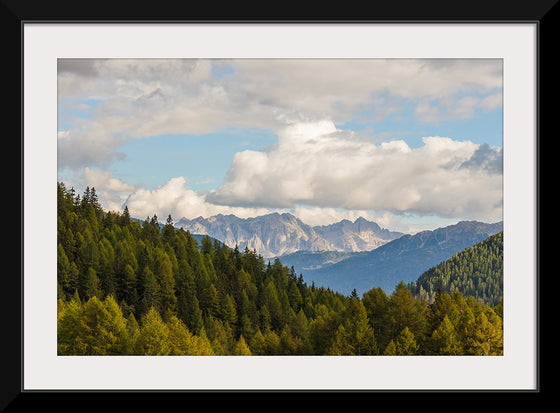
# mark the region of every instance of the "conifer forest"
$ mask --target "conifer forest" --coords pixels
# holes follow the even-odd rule
[[[379,356],[402,355],[503,355],[502,232],[454,256],[447,261],[419,276],[418,282],[406,285],[403,281],[389,294],[378,288],[372,288],[360,297],[355,293],[344,295],[330,289],[306,284],[302,275],[283,265],[279,259],[265,260],[255,250],[232,248],[206,236],[199,242],[187,231],[175,228],[170,215],[162,226],[156,215],[140,220],[132,219],[126,207],[122,213],[103,211],[93,187],[80,195],[60,181],[57,185],[57,347],[59,355],[357,355]]]

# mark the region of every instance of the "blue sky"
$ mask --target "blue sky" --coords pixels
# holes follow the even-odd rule
[[[500,60],[330,60],[282,59],[202,60],[60,59],[59,63],[58,140],[59,179],[80,190],[87,185],[96,187],[105,208],[119,211],[127,201],[132,214],[141,217],[149,215],[187,217],[227,212],[246,217],[278,210],[290,212],[311,224],[328,223],[345,218],[364,216],[392,229],[410,231],[469,218],[493,222],[501,219],[501,178],[491,166],[502,159],[502,68]]]

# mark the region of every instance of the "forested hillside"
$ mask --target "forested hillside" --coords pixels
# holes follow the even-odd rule
[[[348,294],[355,288],[360,295],[374,286],[380,286],[386,293],[390,294],[401,280],[406,283],[415,282],[422,273],[468,247],[473,245],[502,230],[503,222],[491,223],[492,224],[474,221],[462,221],[455,224],[433,230],[422,231],[412,235],[406,234],[371,251],[353,253],[345,259],[329,265],[324,265],[318,268],[310,268],[303,270],[304,279],[308,282],[314,282],[318,285],[329,287],[338,291]]]
[[[173,227],[172,216],[162,228],[155,214],[141,222],[130,219],[127,208],[121,214],[101,210],[94,188],[87,188],[81,197],[58,182],[58,262],[57,273],[58,295],[58,355],[104,355],[127,354],[151,355],[381,355],[466,354],[502,355],[502,316],[499,307],[493,309],[459,293],[437,295],[433,303],[413,297],[407,286],[401,282],[389,296],[379,288],[371,289],[360,298],[354,293],[348,296],[320,287],[310,286],[278,260],[267,262],[253,251],[232,249],[206,237],[199,243],[187,232]]]
[[[472,296],[480,302],[494,306],[498,305],[502,299],[503,291],[503,231],[502,231],[456,254],[449,259],[423,273],[418,279],[416,283],[411,283],[410,288],[413,294],[423,299],[433,300],[438,290],[451,293],[457,290],[468,296]]]

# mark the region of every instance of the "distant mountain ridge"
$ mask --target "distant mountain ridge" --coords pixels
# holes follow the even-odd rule
[[[334,224],[323,226],[316,226],[314,228],[318,235],[327,240],[334,246],[334,250],[344,252],[351,252],[370,251],[381,246],[390,241],[400,237],[405,234],[398,232],[390,231],[381,227],[376,223],[360,217],[353,222],[346,219]]]
[[[481,303],[493,306],[498,305],[503,296],[503,230],[455,254],[445,261],[429,269],[421,275],[416,282],[408,284],[413,296],[432,302],[440,291],[450,294],[457,290],[465,296],[471,296]]]
[[[322,260],[320,256],[302,252],[281,257],[282,263],[288,266],[293,266],[297,274],[301,273],[307,283],[314,283],[319,286],[324,286],[340,292],[348,294],[355,288],[360,295],[373,287],[380,287],[389,294],[401,280],[407,283],[417,280],[420,275],[430,268],[446,260],[454,254],[503,230],[503,222],[485,223],[474,221],[462,221],[456,224],[433,230],[422,231],[413,235],[404,235],[371,251],[354,253],[347,257],[341,257],[333,263]]]
[[[233,247],[254,249],[265,258],[274,257],[301,251],[335,251],[346,252],[369,251],[403,235],[402,233],[390,231],[382,228],[377,224],[360,217],[354,222],[345,220],[330,225],[313,227],[304,223],[299,219],[288,213],[272,213],[266,215],[250,218],[240,218],[234,215],[226,215],[220,214],[207,218],[199,217],[192,220],[182,218],[175,223],[175,227],[188,230],[193,234],[205,234],[222,241],[225,245]]]

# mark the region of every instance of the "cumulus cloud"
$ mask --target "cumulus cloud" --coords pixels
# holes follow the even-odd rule
[[[233,214],[242,218],[254,217],[275,212],[289,212],[307,224],[312,226],[333,224],[344,219],[354,221],[360,217],[373,221],[386,228],[399,228],[406,231],[409,224],[401,224],[401,218],[389,212],[380,213],[363,210],[342,210],[333,208],[311,207],[300,206],[288,209],[235,207],[213,204],[206,199],[207,192],[196,192],[188,188],[186,179],[182,177],[174,177],[164,184],[152,190],[137,188],[131,193],[120,193],[121,199],[126,198],[126,203],[132,216],[140,218],[150,217],[156,214],[162,223],[169,213],[176,223],[181,218],[193,219],[200,216],[207,217],[219,214]],[[89,171],[88,174],[108,178],[108,182],[112,177],[111,172]],[[123,208],[124,204],[115,209],[119,210]],[[102,190],[102,195],[107,192]],[[89,182],[94,182],[90,178]]]
[[[475,117],[477,111],[488,112],[501,106],[502,100],[502,95],[500,91],[482,98],[477,96],[468,96],[459,98],[447,97],[434,99],[430,98],[425,98],[421,99],[414,111],[416,118],[423,123],[434,123],[447,120],[461,120]]]
[[[425,137],[423,146],[412,150],[404,141],[390,141],[377,145],[352,138],[351,134],[339,134],[331,121],[300,124],[288,128],[280,134],[277,147],[267,151],[245,151],[235,154],[226,180],[221,186],[207,195],[207,201],[216,204],[246,207],[293,208],[299,205],[352,210],[369,210],[437,214],[444,217],[460,216],[484,219],[498,219],[501,215],[502,184],[501,174],[488,163],[489,153],[487,148],[468,141],[455,141],[446,137]]]
[[[117,178],[114,178],[112,171],[105,171],[92,169],[86,167],[83,172],[84,184],[91,187],[95,187],[99,189],[105,189],[110,191],[121,192],[132,191],[135,189],[134,185],[128,184]]]
[[[395,228],[396,221],[395,215],[387,212],[381,213],[377,213],[365,210],[341,210],[333,208],[307,207],[297,207],[288,211],[305,223],[312,226],[328,225],[339,222],[345,219],[353,222],[357,219],[361,217],[374,222],[385,228]]]
[[[204,193],[198,193],[185,187],[186,181],[185,177],[174,177],[164,184],[157,187],[152,190],[141,188],[133,192],[128,198],[126,203],[132,216],[142,218],[156,214],[160,219],[164,220],[167,215],[171,215],[175,221],[183,217],[193,219],[202,216],[206,217],[219,214],[233,214],[243,218],[253,217],[273,212],[269,209],[261,208],[233,207],[213,204],[206,201],[206,197]]]
[[[78,170],[87,165],[106,165],[113,160],[117,159],[121,159],[125,156],[117,151],[117,149],[123,141],[123,138],[116,137],[108,133],[103,126],[90,124],[85,130],[79,129],[75,129],[57,132],[57,162],[58,168],[69,168]]]
[[[96,187],[110,209],[120,209],[124,201],[138,218],[151,215],[193,218],[221,213],[249,217],[283,208],[311,222],[334,222],[343,218],[352,219],[355,214],[389,218],[393,214],[410,213],[490,220],[501,219],[502,184],[502,149],[439,136],[425,137],[421,147],[411,149],[405,141],[393,140],[375,144],[348,131],[335,129],[335,123],[378,121],[392,115],[412,116],[417,120],[426,123],[468,118],[499,108],[502,103],[502,62],[498,59],[253,59],[223,60],[156,59],[58,59],[59,118],[67,129],[58,133],[58,169],[82,172],[82,180]],[[185,177],[175,177],[153,190],[133,187],[102,170],[123,157],[118,148],[128,140],[168,134],[203,134],[229,129],[241,130],[259,128],[278,135],[278,143],[262,151],[246,150],[234,154],[225,182],[208,193],[196,192],[185,187]],[[92,98],[96,105],[88,106]]]
[[[136,190],[136,186],[125,183],[120,179],[114,177],[112,171],[106,171],[85,167],[81,175],[81,186],[85,186],[94,187],[101,203],[106,210],[122,212],[124,202],[131,193]]]
[[[502,148],[492,147],[486,143],[483,143],[477,148],[472,157],[461,164],[460,168],[464,168],[484,170],[492,174],[502,174],[503,170],[503,152]]]
[[[90,119],[82,119],[72,132],[72,140],[60,140],[60,165],[78,168],[84,165],[102,165],[117,154],[115,149],[127,139],[174,133],[185,134],[199,134],[234,128],[260,128],[277,132],[288,124],[327,118],[336,122],[377,120],[402,111],[408,105],[415,107],[414,116],[425,122],[472,117],[477,110],[491,110],[501,105],[502,65],[499,59],[427,59],[242,59],[226,61],[221,60],[161,59],[58,59],[58,95],[60,101],[95,99],[99,102]],[[225,75],[214,76],[213,68],[229,67]]]

